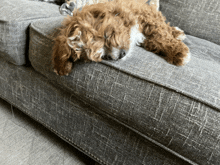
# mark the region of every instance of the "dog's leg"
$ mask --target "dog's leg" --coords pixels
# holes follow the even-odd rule
[[[189,50],[189,49],[181,40],[181,39],[185,39],[180,37],[184,33],[178,29],[171,27],[165,22],[165,18],[162,15],[162,13],[157,11],[153,8],[148,8],[153,12],[149,12],[147,9],[141,13],[139,13],[139,18],[140,30],[146,38],[141,46],[145,48],[147,50],[163,56],[170,63],[179,66],[184,65],[190,61],[191,56]],[[153,17],[153,19],[150,18]]]
[[[65,75],[67,75],[65,76],[69,75],[70,71],[71,73],[73,62],[72,64],[72,60],[71,62],[70,59],[63,60],[61,56],[60,58],[59,54],[58,56],[53,56],[52,62],[53,60],[54,72],[58,75],[62,75],[60,76]]]
[[[66,39],[61,37],[57,37],[57,39],[55,41],[55,46],[53,47],[52,62],[53,67],[54,71],[57,75],[67,75],[71,72],[73,63],[73,61],[71,61],[73,55],[75,55],[75,53],[71,51],[72,50],[68,48],[70,47],[65,46],[66,40]]]
[[[172,36],[173,35],[168,36],[164,36],[161,38],[160,34],[155,34],[154,37],[148,38],[147,36],[143,44],[143,47],[147,50],[163,56],[166,60],[168,62],[175,65],[180,66],[187,64],[190,60],[191,59],[191,55],[189,51],[189,49],[184,43],[177,39]]]

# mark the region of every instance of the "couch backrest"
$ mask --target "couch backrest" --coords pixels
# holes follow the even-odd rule
[[[172,26],[177,26],[184,30],[187,34],[188,34],[208,40],[220,45],[220,0],[160,0],[160,9],[162,12],[166,17],[168,22],[170,22]]]
[[[30,1],[34,1],[45,2],[52,3],[60,5],[66,2],[64,1],[66,0],[27,0]]]
[[[59,6],[57,5],[47,3],[30,1],[26,0],[1,0],[0,5],[0,58],[4,58],[3,59],[17,65],[23,65],[27,63],[29,35],[29,28],[28,28],[31,23],[40,19],[43,19],[51,17],[56,17],[60,16],[59,10]]]

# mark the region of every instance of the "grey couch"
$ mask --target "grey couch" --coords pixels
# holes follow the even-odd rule
[[[219,0],[186,0],[182,1],[174,0],[160,0],[160,9],[172,26],[178,26],[187,33],[187,38],[184,42],[188,45],[192,54],[192,59],[186,66],[178,67],[169,64],[162,58],[137,46],[128,59],[116,61],[104,61],[100,63],[76,63],[72,73],[68,76],[58,76],[53,72],[51,64],[51,55],[53,43],[53,39],[56,35],[64,17],[59,14],[58,5],[24,0],[3,0],[0,5],[0,97],[4,99],[43,125],[73,146],[101,164],[112,165],[170,165],[189,164],[216,165],[220,164],[220,26],[220,5]]]

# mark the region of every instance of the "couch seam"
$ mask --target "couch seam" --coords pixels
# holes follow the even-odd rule
[[[75,94],[71,94],[71,96],[75,96],[79,97],[81,101],[85,104],[89,105],[91,108],[96,109],[98,109],[94,111],[100,115],[103,115],[109,118],[114,121],[115,121],[119,124],[123,125],[124,126],[130,130],[131,130],[139,135],[143,137],[154,144],[160,147],[176,156],[191,164],[196,165],[198,164],[194,162],[190,160],[190,159],[183,156],[177,152],[169,148],[157,141],[149,137],[140,131],[127,124],[122,121],[121,121],[114,116],[113,116],[105,111],[104,111],[98,107],[97,107],[91,103],[90,102],[86,102],[86,100],[80,96],[79,96],[74,93]],[[52,81],[49,81],[50,84],[54,86],[59,86],[57,87],[66,91],[67,93],[68,91],[66,89],[69,87],[64,87],[61,85],[57,83],[56,84]]]
[[[143,137],[154,144],[158,146],[171,153],[189,163],[195,165],[196,165],[198,164],[185,157],[181,155],[177,152],[172,150],[172,149],[169,148],[157,141],[149,137],[140,131],[134,128],[126,123],[124,123],[124,122],[117,119],[117,118],[106,112],[105,114],[104,111],[98,107],[97,107],[90,103],[85,101],[86,100],[81,97],[77,95],[80,99],[84,104],[88,104],[90,106],[94,109],[98,109],[98,112],[96,111],[98,113],[102,115],[104,115],[108,117],[112,120],[117,122],[117,123],[122,125],[131,130],[139,135]],[[76,96],[76,94],[71,94],[75,96]],[[60,85],[59,86],[60,88]]]

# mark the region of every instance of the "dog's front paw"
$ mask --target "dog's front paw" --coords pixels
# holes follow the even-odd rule
[[[177,27],[175,27],[176,30],[180,32],[180,33],[177,37],[177,39],[182,41],[186,39],[186,34],[185,36],[184,31]]]
[[[189,51],[186,56],[182,59],[182,64],[184,65],[188,63],[191,59],[191,53]]]
[[[66,62],[66,64],[61,66],[61,65],[54,67],[54,71],[57,75],[64,76],[68,76],[72,69],[72,62]]]
[[[187,64],[191,59],[191,53],[188,51],[183,53],[178,53],[172,58],[167,57],[166,59],[168,62],[177,66],[182,66]]]

